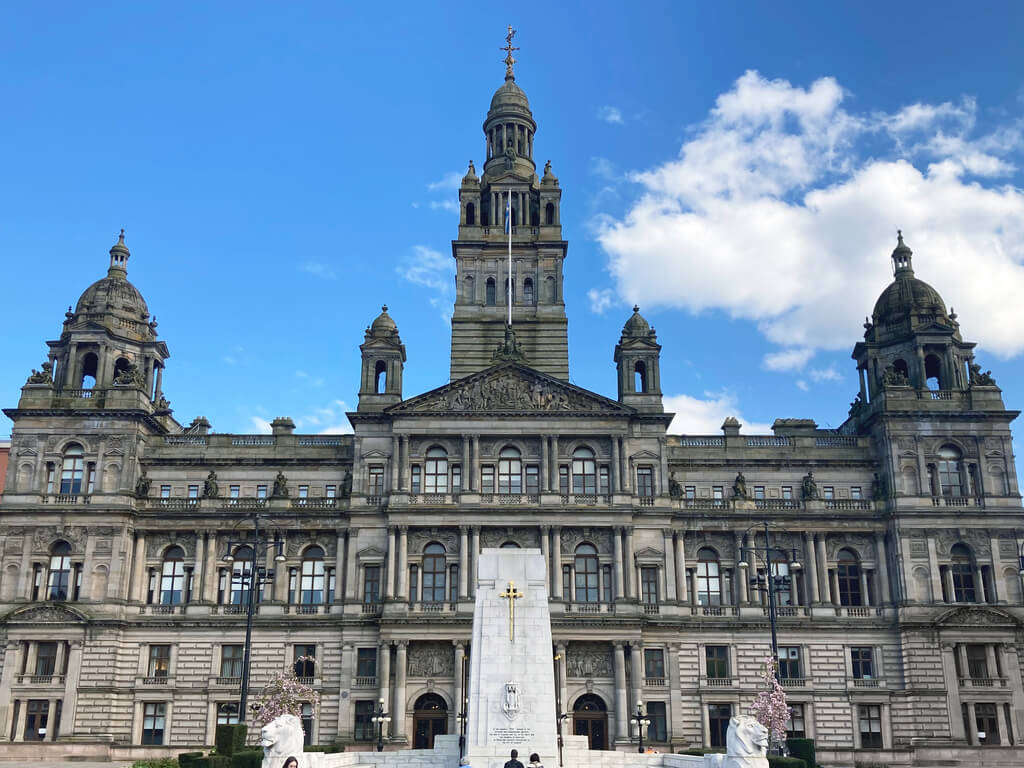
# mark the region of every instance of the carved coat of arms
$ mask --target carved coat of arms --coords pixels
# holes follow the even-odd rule
[[[514,681],[509,681],[504,684],[504,692],[502,700],[502,711],[509,720],[513,720],[519,715],[521,708],[521,701],[519,687],[518,683]]]

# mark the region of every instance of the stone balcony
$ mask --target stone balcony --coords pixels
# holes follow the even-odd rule
[[[1007,688],[1009,684],[1009,679],[1005,677],[959,677],[959,684],[961,688],[987,689],[1000,688]]]

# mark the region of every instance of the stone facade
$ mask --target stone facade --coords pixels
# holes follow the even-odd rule
[[[977,765],[975,750],[1024,739],[1020,556],[1024,524],[1008,425],[1013,419],[990,375],[981,372],[938,293],[916,278],[902,236],[892,258],[897,271],[853,352],[862,386],[842,427],[827,431],[803,419],[779,419],[770,435],[745,435],[731,418],[717,435],[670,435],[661,397],[658,338],[636,308],[616,345],[618,399],[611,400],[568,383],[558,182],[548,166],[539,180],[533,162],[534,120],[512,77],[496,93],[485,127],[489,147],[482,181],[471,167],[463,184],[450,384],[404,399],[405,346],[387,309],[367,328],[353,436],[296,435],[291,419],[275,419],[271,435],[217,434],[204,417],[182,426],[164,395],[162,373],[169,353],[141,295],[127,280],[128,250],[122,239],[112,248],[109,275],[88,288],[9,414],[14,423],[0,517],[0,738],[21,756],[102,743],[123,753],[211,744],[216,721],[236,718],[247,594],[231,575],[245,570],[255,521],[273,540],[253,630],[251,690],[303,655],[317,660],[298,669],[321,694],[323,706],[309,718],[312,742],[366,748],[377,738],[367,714],[382,698],[391,714],[389,748],[425,745],[438,733],[457,733],[471,643],[476,555],[484,547],[538,547],[547,565],[558,703],[572,733],[587,734],[595,747],[630,748],[630,716],[642,700],[653,722],[647,739],[664,749],[717,743],[727,720],[754,700],[771,643],[764,577],[768,559],[778,592],[777,623],[782,677],[794,707],[793,731],[816,738],[823,761],[849,765],[855,759],[897,764],[938,756]],[[491,223],[510,190],[515,202],[513,335],[505,334],[506,233]]]

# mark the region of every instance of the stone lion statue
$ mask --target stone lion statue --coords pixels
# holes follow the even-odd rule
[[[289,756],[297,756],[302,766],[304,734],[300,719],[293,715],[283,715],[276,718],[262,728],[260,735],[260,743],[264,750],[264,758],[263,765],[278,768],[283,764],[285,758]]]
[[[767,752],[769,741],[769,734],[767,728],[750,715],[741,715],[731,718],[727,734],[727,755],[705,755],[706,764],[720,768],[768,768]]]

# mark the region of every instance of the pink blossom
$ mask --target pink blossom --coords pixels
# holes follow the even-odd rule
[[[310,704],[316,717],[320,702],[320,696],[313,688],[300,682],[296,677],[294,667],[279,671],[260,692],[252,707],[255,712],[254,724],[256,728],[260,728],[280,716],[288,714],[301,717],[303,704]],[[317,659],[311,657],[302,657],[295,659],[296,663],[309,661],[315,664]]]
[[[773,742],[782,742],[786,737],[786,725],[790,718],[790,711],[787,703],[786,694],[776,676],[777,660],[768,655],[764,660],[764,669],[762,676],[766,689],[759,692],[757,698],[750,707],[749,714],[756,719],[769,730],[770,737]]]

